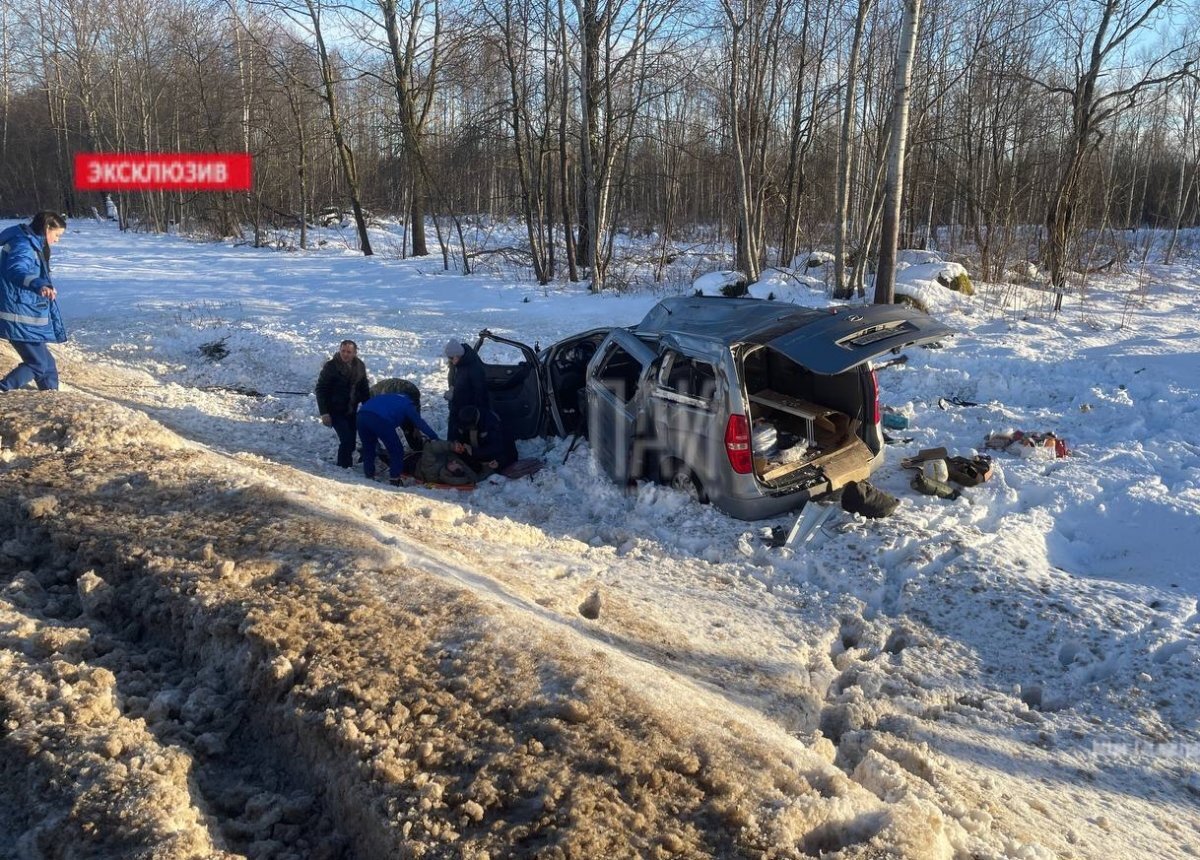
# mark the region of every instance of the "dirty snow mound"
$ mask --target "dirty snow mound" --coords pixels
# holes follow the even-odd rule
[[[426,856],[737,856],[766,849],[777,858],[838,849],[846,856],[944,857],[947,831],[936,809],[913,795],[897,807],[854,783],[835,764],[827,742],[765,732],[687,684],[644,667],[636,687],[616,680],[629,671],[619,656],[507,607],[482,602],[466,589],[403,564],[357,520],[332,516],[219,457],[141,422],[155,455],[123,433],[140,422],[125,410],[65,392],[7,399],[0,432],[10,456],[0,473],[5,489],[0,515],[19,526],[2,550],[18,571],[5,576],[3,680],[5,784],[40,787],[6,797],[7,829],[39,845],[83,833],[91,857],[184,857],[228,850],[250,857]],[[691,689],[696,707],[676,711]],[[49,436],[24,431],[32,427],[55,427]]]

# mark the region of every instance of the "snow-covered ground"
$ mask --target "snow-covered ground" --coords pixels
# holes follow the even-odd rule
[[[72,341],[59,349],[62,394],[7,393],[0,422],[7,529],[1,549],[3,856],[389,856],[501,856],[1200,857],[1200,481],[1200,259],[1094,280],[1052,319],[1044,293],[979,283],[974,298],[919,283],[921,298],[961,333],[942,348],[910,350],[907,364],[879,370],[883,401],[911,420],[872,482],[904,500],[893,516],[872,522],[840,512],[795,554],[766,546],[761,532],[788,519],[747,525],[662,487],[617,488],[564,439],[521,443],[548,466],[531,479],[486,483],[469,494],[382,486],[334,467],[335,435],[317,421],[311,384],[342,337],[355,338],[372,379],[406,377],[422,387],[427,419],[445,429],[443,343],[484,329],[542,345],[593,326],[636,323],[658,296],[597,295],[510,278],[445,274],[438,259],[364,258],[334,243],[305,254],[119,232],[109,223],[75,222],[55,251],[55,280]],[[1051,431],[1068,441],[1072,455],[996,453],[995,477],[951,502],[914,493],[899,460],[926,446],[973,454],[990,432]],[[774,273],[754,290],[818,307],[828,300],[805,273]],[[53,853],[74,840],[91,840],[92,854]],[[229,353],[214,362],[199,347],[219,342]]]

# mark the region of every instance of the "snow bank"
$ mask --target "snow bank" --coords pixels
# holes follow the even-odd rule
[[[0,429],[6,451],[4,517],[20,525],[3,550],[23,571],[7,578],[0,616],[4,623],[5,784],[41,787],[10,794],[7,815],[23,843],[46,847],[85,839],[91,857],[220,856],[218,845],[247,856],[399,856],[416,852],[471,857],[516,857],[530,849],[585,856],[730,856],[769,844],[775,857],[869,844],[902,845],[904,857],[942,857],[946,838],[934,807],[886,809],[878,798],[849,781],[828,757],[716,704],[691,683],[639,668],[621,655],[507,605],[490,605],[405,563],[406,529],[337,516],[309,494],[182,442],[137,414],[78,395],[7,394]],[[399,504],[385,522],[405,522],[409,499],[369,488],[380,512]],[[694,707],[682,714],[671,704],[689,697]]]

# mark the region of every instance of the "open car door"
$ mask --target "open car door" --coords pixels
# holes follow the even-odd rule
[[[474,345],[484,369],[484,374],[492,408],[515,439],[535,438],[543,432],[546,413],[546,389],[535,350],[527,345],[495,334],[484,328]]]

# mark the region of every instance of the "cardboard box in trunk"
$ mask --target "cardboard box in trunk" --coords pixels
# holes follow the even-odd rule
[[[834,413],[839,418],[831,421],[832,428],[831,434],[837,434],[837,444],[830,445],[819,451],[815,456],[789,463],[767,464],[765,468],[758,470],[759,477],[763,482],[773,486],[787,485],[787,477],[806,471],[811,475],[810,489],[815,497],[838,489],[851,481],[865,480],[870,474],[873,455],[870,449],[856,434],[857,424],[842,413]]]

